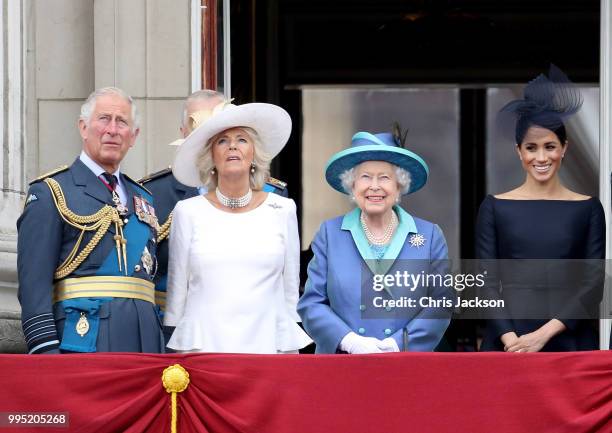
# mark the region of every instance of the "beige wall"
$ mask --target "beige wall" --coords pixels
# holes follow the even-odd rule
[[[71,163],[80,151],[80,141],[76,127],[80,105],[91,91],[102,86],[118,86],[135,98],[141,119],[141,131],[135,147],[131,150],[121,169],[135,178],[164,167],[171,162],[174,150],[165,145],[178,137],[178,126],[182,101],[191,90],[190,37],[190,1],[185,0],[34,0],[27,2],[29,50],[26,61],[29,74],[27,100],[30,112],[26,119],[30,125],[27,132],[26,158],[27,162],[26,177],[30,179],[59,165]]]
[[[303,200],[301,241],[303,250],[308,249],[322,222],[330,218],[346,213],[354,207],[347,196],[343,196],[329,187],[324,176],[327,161],[333,154],[347,148],[350,143],[350,139],[358,127],[355,123],[354,112],[346,107],[352,107],[355,102],[354,93],[323,88],[304,88],[302,94],[303,142],[301,163],[303,176],[302,181]]]

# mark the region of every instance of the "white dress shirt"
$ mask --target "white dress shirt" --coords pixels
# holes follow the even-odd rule
[[[79,158],[98,178],[107,171],[104,169],[92,159],[83,151],[82,151]],[[117,185],[115,190],[120,198],[121,203],[125,206],[127,203],[127,193],[124,185],[121,178],[120,173],[120,169],[117,169],[114,173],[110,173],[115,176],[117,180]]]

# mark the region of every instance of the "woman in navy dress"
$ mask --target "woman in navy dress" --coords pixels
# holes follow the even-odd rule
[[[524,183],[516,189],[494,196],[488,195],[481,205],[477,221],[476,250],[478,259],[527,259],[504,262],[502,273],[510,274],[509,268],[523,264],[530,271],[514,272],[510,282],[501,281],[495,280],[495,292],[509,304],[520,307],[495,313],[495,319],[488,320],[482,350],[500,350],[518,352],[594,350],[599,347],[596,321],[584,318],[588,307],[598,306],[603,289],[603,275],[598,264],[603,262],[588,260],[584,263],[596,263],[595,268],[581,274],[573,291],[551,290],[551,279],[558,283],[571,274],[575,283],[576,275],[568,270],[581,259],[605,259],[605,219],[603,209],[598,199],[571,191],[562,184],[559,173],[568,145],[563,119],[577,111],[583,102],[580,94],[561,71],[552,66],[548,77],[540,75],[526,86],[523,99],[510,102],[501,111],[516,115],[516,151],[526,175]],[[544,266],[556,266],[555,273],[545,272]],[[550,315],[542,316],[543,307],[548,307]],[[545,291],[538,291],[542,283],[548,284]],[[579,314],[578,304],[584,307]],[[537,262],[532,259],[550,259]]]

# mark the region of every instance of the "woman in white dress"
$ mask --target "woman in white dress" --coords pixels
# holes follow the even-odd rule
[[[237,106],[227,104],[188,136],[177,152],[173,168],[174,175],[182,184],[208,187],[208,193],[179,202],[174,210],[170,236],[170,244],[167,303],[164,324],[175,329],[168,343],[169,348],[182,352],[281,353],[294,353],[312,342],[296,322],[300,320],[296,310],[299,293],[299,242],[295,203],[290,199],[260,190],[269,175],[270,160],[285,146],[291,131],[291,120],[286,111],[275,105],[254,103]]]

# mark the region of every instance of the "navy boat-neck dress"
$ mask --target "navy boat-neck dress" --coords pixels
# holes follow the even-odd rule
[[[575,263],[579,259],[605,259],[605,218],[602,206],[597,197],[579,201],[551,200],[514,200],[500,199],[488,195],[481,205],[476,226],[476,254],[479,259],[535,259],[524,261],[532,269],[537,271],[538,263],[549,263],[538,259],[571,259],[566,262],[554,261],[557,265],[565,263]],[[569,351],[598,349],[597,321],[577,318],[570,313],[567,319],[552,314],[547,318],[516,318],[499,315],[488,321],[481,350],[504,350],[500,337],[504,333],[514,331],[518,336],[535,331],[553,317],[561,320],[568,329],[552,338],[541,351]],[[584,298],[581,290],[588,294],[591,304],[595,305],[603,292],[603,275],[585,274],[588,284],[577,284],[575,296],[568,296],[567,304]],[[532,290],[513,292],[514,302],[520,301],[525,304],[541,302],[535,296],[543,296]],[[531,284],[531,275],[523,278],[523,285]],[[558,297],[567,297],[567,292],[561,292]],[[543,271],[535,279],[543,279]],[[550,291],[544,295],[551,297]],[[554,299],[558,303],[564,299]],[[541,300],[543,304],[549,301]]]

